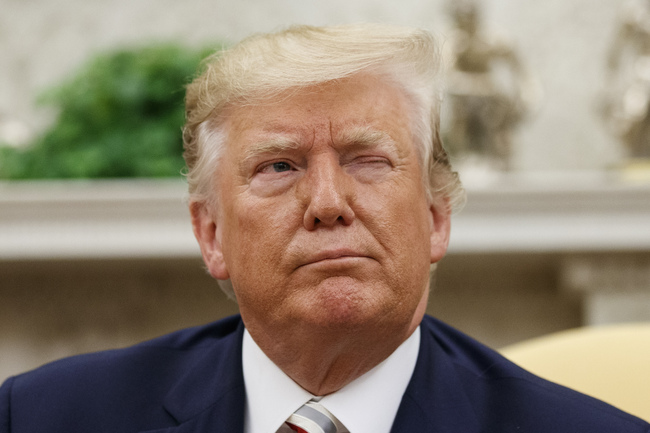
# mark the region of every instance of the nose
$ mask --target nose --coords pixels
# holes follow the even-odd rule
[[[301,180],[305,200],[307,204],[304,216],[304,227],[308,230],[314,230],[320,227],[332,227],[338,224],[346,226],[352,224],[355,215],[351,205],[354,199],[352,181],[340,165],[338,159],[335,155],[328,155],[313,161],[307,171],[307,175]]]

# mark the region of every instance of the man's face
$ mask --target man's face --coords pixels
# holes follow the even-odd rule
[[[228,140],[215,181],[218,204],[216,209],[193,213],[195,228],[209,269],[215,278],[231,278],[244,322],[254,336],[256,328],[275,329],[309,325],[328,330],[372,326],[378,331],[399,329],[409,333],[419,322],[426,306],[429,265],[445,255],[449,231],[449,215],[445,206],[434,206],[428,202],[417,152],[413,142],[406,98],[397,88],[373,76],[363,75],[287,93],[272,102],[232,108],[227,113]]]

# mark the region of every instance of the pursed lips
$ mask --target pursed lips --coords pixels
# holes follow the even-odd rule
[[[351,249],[347,249],[324,250],[308,256],[307,260],[304,261],[299,267],[322,262],[344,260],[350,258],[350,259],[361,258],[371,258],[371,257],[363,253]]]

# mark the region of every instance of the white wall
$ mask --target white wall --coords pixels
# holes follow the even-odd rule
[[[294,23],[324,24],[369,21],[387,22],[422,27],[444,35],[446,26],[445,0],[339,0],[317,1],[295,0],[215,0],[0,0],[0,119],[15,119],[36,128],[46,122],[47,113],[34,107],[33,98],[39,91],[70,73],[95,51],[120,45],[162,39],[181,40],[191,44],[214,40],[236,41],[252,32],[273,30]],[[603,84],[605,51],[613,36],[620,0],[484,0],[484,12],[488,23],[514,39],[528,66],[536,72],[545,89],[545,99],[535,118],[522,128],[515,152],[515,167],[526,169],[588,169],[605,167],[621,158],[618,146],[599,124],[593,107],[597,93]]]

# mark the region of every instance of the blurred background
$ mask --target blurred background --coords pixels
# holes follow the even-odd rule
[[[441,39],[449,70],[443,119],[444,135],[468,192],[468,205],[454,217],[450,252],[438,269],[428,311],[495,348],[541,335],[578,326],[650,320],[650,103],[650,1],[590,0],[495,0],[309,1],[97,0],[0,0],[0,379],[65,355],[127,345],[187,326],[208,322],[238,311],[204,271],[183,200],[181,138],[183,89],[204,55],[253,33],[270,31],[300,23],[320,25],[359,22],[383,22],[427,28]]]

